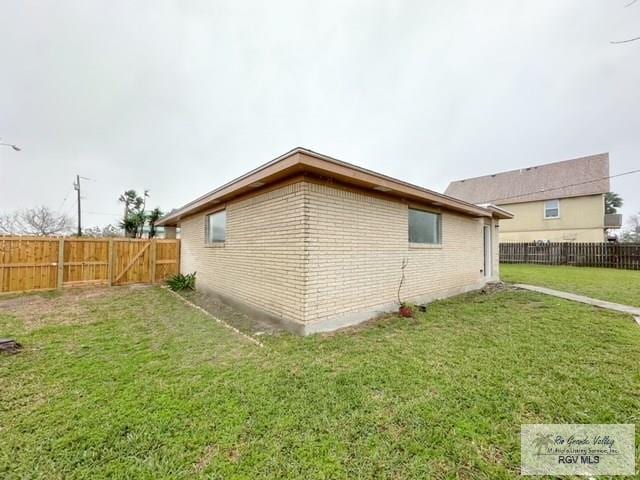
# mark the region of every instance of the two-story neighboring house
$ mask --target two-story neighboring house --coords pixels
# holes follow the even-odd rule
[[[525,242],[543,240],[558,242],[600,242],[607,241],[607,228],[620,228],[621,215],[605,215],[604,196],[610,191],[609,172],[609,154],[605,153],[590,156],[451,182],[446,190],[445,194],[476,204],[494,204],[514,214],[514,218],[500,222],[500,242]]]

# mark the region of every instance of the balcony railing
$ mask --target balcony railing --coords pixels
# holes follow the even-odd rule
[[[621,228],[622,224],[622,214],[605,214],[604,217],[604,227],[607,228]]]

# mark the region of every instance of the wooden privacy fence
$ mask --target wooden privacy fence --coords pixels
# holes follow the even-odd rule
[[[500,263],[522,263],[556,265],[588,266],[640,270],[640,244],[591,243],[532,242],[528,243],[500,243]]]
[[[0,237],[0,293],[51,289],[71,286],[90,285],[123,285],[135,283],[158,283],[179,272],[180,240],[170,239],[158,239],[146,240],[113,238],[39,237]]]

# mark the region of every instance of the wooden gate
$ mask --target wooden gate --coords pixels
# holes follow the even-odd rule
[[[158,283],[179,272],[180,241],[172,239],[157,239],[147,240],[125,239],[44,237],[0,237],[0,293],[7,292],[40,290],[85,285],[122,285],[136,283]]]
[[[117,285],[122,285],[134,283],[151,283],[151,258],[150,251],[151,241],[139,240],[140,241],[114,242],[112,284]]]

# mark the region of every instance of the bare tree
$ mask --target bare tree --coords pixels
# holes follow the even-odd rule
[[[58,214],[54,212],[46,206],[39,206],[35,208],[26,209],[7,214],[0,215],[0,234],[13,235],[32,235],[36,236],[59,235],[65,234],[70,232],[73,224],[71,218],[65,215]]]
[[[627,221],[625,230],[622,233],[620,237],[620,241],[626,243],[640,243],[640,212],[637,213],[630,216]]]
[[[88,228],[83,230],[83,235],[87,237],[102,237],[107,238],[124,236],[122,230],[111,224],[109,224],[103,227],[97,226]]]

